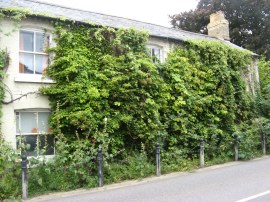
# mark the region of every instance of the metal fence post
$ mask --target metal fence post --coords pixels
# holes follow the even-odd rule
[[[239,145],[238,144],[239,142],[237,134],[234,134],[234,143],[235,157],[235,161],[238,161],[239,151],[238,152],[238,147]]]
[[[98,186],[101,187],[103,186],[103,178],[102,165],[102,161],[103,157],[102,156],[102,151],[100,147],[98,150],[98,159],[97,157],[98,163]]]
[[[266,136],[263,132],[262,137],[262,145],[263,155],[266,155]]]
[[[204,139],[201,139],[200,142],[200,167],[203,168],[205,164],[204,159]]]
[[[28,192],[28,184],[27,169],[27,157],[26,152],[23,152],[22,157],[21,155],[22,161],[21,160],[22,176],[22,198],[23,200],[27,200]]]
[[[156,147],[156,175],[159,176],[161,175],[161,171],[160,160],[160,146],[157,142]]]

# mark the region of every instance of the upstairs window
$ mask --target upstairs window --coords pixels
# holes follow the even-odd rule
[[[162,48],[158,46],[149,45],[148,47],[147,45],[147,47],[149,51],[150,56],[152,57],[152,61],[155,63],[160,62],[162,62]]]
[[[48,120],[50,113],[51,112],[26,111],[22,112],[16,112],[16,129],[17,147],[18,150],[23,144],[26,150],[28,156],[36,156],[44,154],[45,155],[54,155],[54,137],[50,134],[50,130]]]
[[[20,34],[19,41],[20,39],[19,50],[19,73],[30,74],[42,74],[45,69],[47,68],[48,64],[48,55],[45,51],[49,46],[50,39],[50,35],[44,32],[38,31],[24,30],[20,30]]]

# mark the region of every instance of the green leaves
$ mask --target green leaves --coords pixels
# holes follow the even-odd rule
[[[195,140],[202,137],[211,140],[213,135],[218,134],[230,134],[237,123],[247,120],[247,116],[251,116],[251,113],[244,113],[250,109],[250,104],[251,100],[244,84],[243,76],[242,72],[246,71],[251,56],[246,52],[239,51],[217,42],[211,41],[188,41],[185,47],[177,48],[171,52],[163,68],[164,82],[169,86],[170,99],[168,99],[168,108],[166,122],[168,133],[170,134],[165,141],[170,146],[174,145],[183,146],[191,144],[198,144]],[[217,141],[219,145],[225,138],[219,136],[223,138]]]
[[[256,101],[257,109],[260,115],[267,118],[270,118],[270,103],[269,105],[270,97],[270,79],[269,75],[270,65],[270,61],[265,59],[265,57],[262,57],[259,61],[258,68],[259,66],[259,72],[260,82],[259,84],[260,90],[257,94],[257,99]]]
[[[121,145],[126,144],[126,148],[141,141],[154,145],[155,135],[162,127],[159,115],[159,111],[160,107],[159,102],[165,103],[165,99],[161,97],[163,82],[162,78],[159,76],[159,72],[147,53],[145,45],[148,39],[148,34],[143,32],[132,29],[121,29],[117,30],[105,27],[99,28],[73,25],[65,26],[56,26],[56,38],[57,46],[49,50],[55,54],[54,61],[47,71],[48,75],[57,83],[40,90],[49,97],[54,113],[51,119],[52,127],[57,129],[56,122],[58,116],[62,132],[72,140],[76,133],[81,137],[86,137],[91,138],[103,132],[104,126],[103,121],[104,117],[108,117],[107,131],[111,134],[109,138],[113,139],[115,136],[122,141]],[[57,102],[60,106],[56,114]]]
[[[1,200],[17,197],[21,194],[21,189],[20,185],[21,177],[21,170],[20,163],[18,163],[19,156],[16,153],[3,139],[0,135],[0,200],[3,201]]]
[[[55,132],[59,132],[59,127],[69,141],[79,140],[92,141],[96,143],[88,146],[93,149],[100,145],[107,145],[107,152],[116,153],[124,148],[128,150],[133,150],[143,143],[150,151],[158,141],[163,142],[164,148],[183,147],[195,147],[197,139],[204,138],[212,142],[214,136],[220,138],[213,143],[217,147],[227,143],[227,135],[233,132],[236,124],[244,121],[251,117],[250,106],[251,99],[246,91],[245,83],[242,77],[250,61],[250,54],[229,47],[223,44],[213,41],[188,41],[184,47],[178,47],[169,54],[167,61],[163,64],[154,64],[147,52],[145,47],[149,34],[131,29],[115,29],[104,27],[90,27],[82,25],[57,26],[56,31],[56,38],[57,46],[50,50],[55,53],[54,62],[47,71],[48,75],[56,81],[56,83],[41,90],[44,94],[48,95],[54,112],[50,122]],[[105,117],[109,120],[105,125],[104,121]]]
[[[0,119],[2,115],[2,102],[4,98],[4,87],[3,82],[5,75],[5,68],[8,66],[10,58],[9,58],[8,54],[4,51],[0,49]],[[1,138],[1,119],[0,121],[0,140]]]

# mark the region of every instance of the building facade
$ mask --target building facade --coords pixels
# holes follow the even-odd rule
[[[89,22],[104,25],[115,28],[134,28],[148,31],[150,35],[148,46],[150,54],[158,58],[161,62],[165,61],[168,54],[174,47],[180,45],[185,41],[190,39],[209,40],[218,40],[233,47],[241,49],[228,41],[228,33],[225,38],[221,38],[222,34],[216,37],[192,33],[180,30],[172,29],[156,25],[140,22],[133,20],[73,9],[31,0],[20,0],[16,1],[4,0],[0,2],[0,9],[14,8],[27,9],[32,12],[33,15],[21,21],[18,28],[13,20],[7,18],[1,19],[2,32],[0,32],[0,49],[6,50],[11,60],[7,69],[5,70],[7,75],[3,82],[4,83],[5,95],[3,106],[2,126],[1,130],[4,137],[14,148],[18,148],[18,143],[22,138],[31,146],[29,155],[33,155],[35,147],[39,138],[41,145],[45,143],[45,137],[39,135],[51,133],[48,123],[48,118],[50,114],[50,105],[47,97],[40,94],[38,88],[53,83],[51,79],[44,77],[43,73],[48,65],[48,60],[50,56],[45,52],[46,47],[54,45],[53,36],[53,27],[50,23],[52,19],[63,18],[84,23]],[[258,79],[258,73],[256,60],[256,56],[254,53],[254,61],[249,67],[250,71],[245,77],[248,84],[246,89],[255,93],[255,84]],[[54,152],[53,146],[54,142],[53,138],[46,139],[50,147],[46,153],[53,156]],[[218,19],[224,24],[226,21]],[[214,33],[220,31],[211,31]]]

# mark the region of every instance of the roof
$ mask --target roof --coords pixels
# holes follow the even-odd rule
[[[145,30],[149,32],[150,36],[152,36],[183,41],[192,39],[203,40],[219,40],[219,39],[205,35],[186,31],[178,29],[175,29],[153,24],[125,18],[97,13],[89,11],[71,8],[54,4],[46,3],[33,0],[0,0],[0,8],[24,8],[36,13],[40,14],[44,13],[48,14],[51,18],[65,18],[69,20],[88,23],[90,22],[95,24],[104,25],[115,28],[135,28],[139,30]],[[228,41],[220,40],[231,46],[237,48],[244,49]]]

